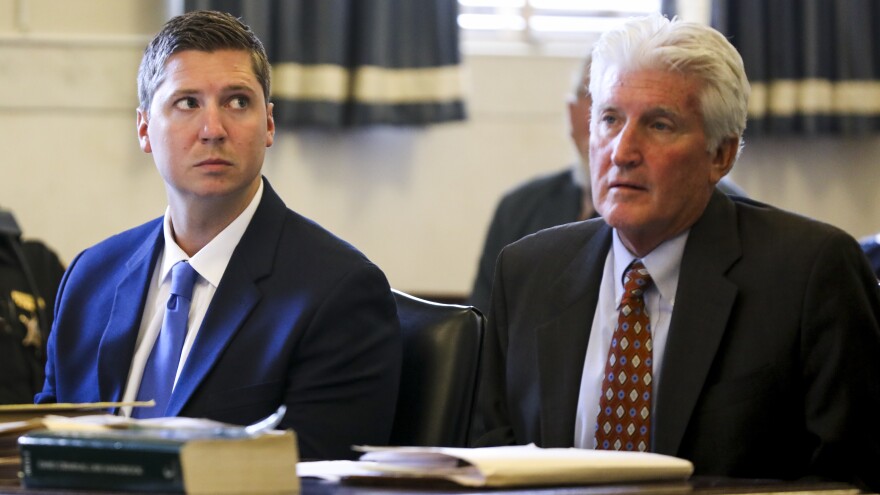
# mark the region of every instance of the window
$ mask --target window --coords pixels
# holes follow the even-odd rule
[[[459,0],[458,22],[462,32],[462,38],[467,46],[476,43],[517,44],[540,48],[556,44],[574,44],[582,48],[585,42],[592,42],[603,32],[619,25],[628,18],[661,11],[661,0]]]

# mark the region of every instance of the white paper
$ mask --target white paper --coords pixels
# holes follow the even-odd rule
[[[621,482],[685,480],[693,473],[693,466],[689,461],[659,454],[576,449],[544,449],[530,445],[471,449],[435,447],[358,447],[365,453],[359,462],[348,461],[330,464],[300,463],[298,470],[301,476],[323,476],[332,470],[333,479],[337,480],[346,476],[361,476],[438,479],[449,480],[465,486],[516,486],[589,484]]]

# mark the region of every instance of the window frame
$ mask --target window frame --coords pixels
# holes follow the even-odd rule
[[[608,0],[567,0],[573,6],[579,4],[586,8],[542,8],[542,4],[563,4],[566,0],[457,0],[459,9],[459,21],[462,51],[466,54],[513,55],[539,55],[584,56],[587,47],[592,46],[602,33],[631,17],[661,11],[663,0],[630,0],[631,4],[654,4],[651,10],[634,10],[630,8],[610,8]],[[605,22],[608,26],[580,31],[542,31],[534,28],[534,21],[549,14],[563,18],[568,17],[593,24]],[[503,28],[482,30],[466,27],[470,24],[468,16],[481,15],[504,15],[519,21],[519,29]]]

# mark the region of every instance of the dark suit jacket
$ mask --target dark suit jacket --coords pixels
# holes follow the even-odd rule
[[[202,417],[238,424],[248,424],[268,415],[283,403],[289,408],[281,426],[296,430],[302,458],[352,458],[351,444],[382,444],[388,442],[397,396],[401,356],[401,344],[395,303],[384,274],[353,247],[288,209],[266,181],[263,196],[254,216],[232,256],[211,303],[169,403],[169,415]],[[49,343],[49,359],[44,389],[36,398],[37,402],[117,401],[122,397],[137,337],[149,281],[164,243],[161,218],[110,238],[80,254],[69,267],[58,293],[55,325]]]
[[[880,408],[880,300],[877,283],[856,241],[838,229],[757,203],[715,192],[703,216],[691,229],[682,260],[679,283],[655,402],[653,451],[692,460],[697,474],[743,477],[792,479],[814,477],[851,481],[877,489],[880,460],[880,427],[875,415]],[[572,447],[580,381],[606,255],[610,248],[612,229],[599,218],[546,230],[508,246],[499,257],[484,349],[476,445],[521,444],[532,442],[545,447]]]
[[[0,239],[0,404],[27,403],[41,388],[44,380],[45,356],[46,343],[51,325],[51,309],[54,304],[56,292],[64,272],[64,267],[54,252],[40,241],[22,241],[2,235]],[[22,322],[22,318],[29,320],[38,319],[42,342],[39,346],[25,345],[24,340],[28,332],[27,326]],[[22,264],[13,246],[13,242],[18,243],[24,260],[33,278],[33,287],[29,281]],[[44,309],[41,313],[34,304],[35,290],[44,302]],[[23,301],[20,295],[26,295]]]
[[[504,195],[497,207],[490,224],[478,265],[470,297],[468,303],[488,313],[495,262],[502,249],[507,245],[540,230],[576,221],[582,212],[583,188],[574,181],[573,169],[574,165],[560,171],[534,178],[518,186]],[[725,176],[718,185],[718,189],[729,195],[746,197],[745,191]]]

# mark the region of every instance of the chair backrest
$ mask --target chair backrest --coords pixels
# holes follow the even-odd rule
[[[403,338],[403,364],[399,396],[391,438],[391,445],[466,447],[472,409],[474,404],[479,361],[484,329],[484,316],[473,307],[431,302],[394,290]]]

